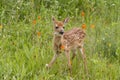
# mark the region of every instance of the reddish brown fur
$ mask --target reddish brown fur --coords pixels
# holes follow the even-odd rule
[[[61,27],[64,25],[63,22],[59,21],[57,21],[54,23]]]

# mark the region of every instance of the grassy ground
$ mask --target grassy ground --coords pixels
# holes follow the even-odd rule
[[[1,14],[0,19],[1,17],[0,34],[0,80],[70,80],[70,76],[67,70],[67,62],[66,58],[63,52],[51,69],[47,70],[44,65],[49,62],[51,59],[54,53],[52,49],[53,28],[53,24],[51,20],[51,16],[53,15],[60,20],[62,20],[66,17],[70,16],[70,20],[65,29],[68,30],[73,28],[74,27],[80,27],[81,29],[82,24],[85,24],[86,26],[85,30],[87,35],[85,41],[85,47],[84,45],[86,55],[87,57],[87,63],[89,74],[89,79],[85,77],[86,75],[84,71],[83,62],[81,58],[80,53],[78,52],[77,56],[72,63],[73,70],[72,74],[72,78],[75,80],[120,80],[120,25],[120,16],[119,18],[120,12],[120,1],[118,0],[109,0],[103,1],[105,0],[97,1],[93,0],[89,2],[89,1],[85,0],[85,1],[78,0],[74,1],[68,0],[69,1],[58,0],[60,1],[55,0],[51,1],[47,0],[35,1],[34,0],[30,1],[23,1],[23,0],[15,2],[11,0],[12,1],[6,0],[6,1],[2,0],[0,11]],[[82,10],[85,15],[81,15]],[[66,10],[63,10],[63,6],[64,8]]]

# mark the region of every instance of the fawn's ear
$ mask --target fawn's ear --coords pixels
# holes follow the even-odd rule
[[[55,22],[56,22],[56,20],[54,16],[52,16],[52,21]]]
[[[67,24],[69,20],[68,16],[67,18],[63,20],[64,25],[66,22]]]

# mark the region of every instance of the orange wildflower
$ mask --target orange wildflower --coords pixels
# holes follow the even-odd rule
[[[63,45],[62,44],[60,48],[63,50],[65,49],[65,46]]]
[[[89,27],[94,28],[95,28],[95,25],[93,24]]]
[[[38,20],[39,19],[42,17],[38,16]]]
[[[35,25],[36,24],[36,20],[33,20],[33,24]]]
[[[82,17],[86,16],[85,15],[84,11],[82,11],[81,14]]]
[[[82,29],[86,29],[86,24],[82,24]]]
[[[39,32],[37,32],[37,36],[40,36],[42,34]]]

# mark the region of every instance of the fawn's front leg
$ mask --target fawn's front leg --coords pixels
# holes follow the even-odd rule
[[[49,64],[46,64],[46,67],[49,68],[52,66],[59,55],[59,52],[57,50]]]
[[[67,58],[68,62],[68,66],[71,74],[72,65],[71,67],[71,64],[70,55],[70,51],[69,50],[65,50],[65,54]]]

